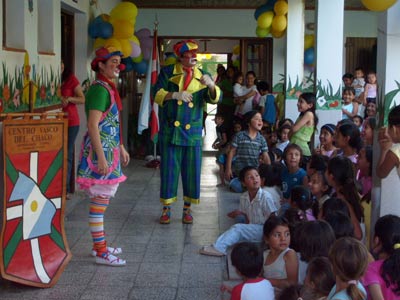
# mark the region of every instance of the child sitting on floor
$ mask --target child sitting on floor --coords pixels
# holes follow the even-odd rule
[[[232,250],[231,255],[232,264],[235,268],[237,273],[243,277],[243,282],[235,286],[233,289],[228,286],[224,285],[221,288],[222,291],[227,291],[231,293],[231,300],[249,299],[266,300],[273,300],[275,299],[273,287],[269,281],[261,277],[260,276],[263,266],[263,257],[261,249],[253,243],[243,242],[242,243],[236,244]]]
[[[200,249],[200,254],[214,256],[225,256],[228,248],[233,245],[242,241],[261,242],[263,237],[263,226],[265,221],[270,215],[275,213],[277,209],[273,200],[269,198],[267,193],[261,188],[261,180],[257,168],[249,166],[242,169],[239,176],[241,182],[246,187],[247,191],[242,194],[240,198],[240,206],[238,210],[232,212],[230,217],[244,216],[246,222],[245,224],[241,223],[233,225],[230,229],[221,235],[219,237],[213,245],[205,246]]]

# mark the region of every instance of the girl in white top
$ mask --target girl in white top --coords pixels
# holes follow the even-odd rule
[[[342,114],[342,119],[351,119],[358,114],[358,103],[354,101],[356,96],[355,95],[355,91],[353,87],[346,87],[343,91],[343,103],[342,110],[343,116]]]
[[[380,158],[377,166],[376,173],[378,177],[383,178],[387,177],[391,170],[392,170],[395,166],[400,177],[400,110],[400,104],[391,110],[388,116],[388,127],[381,128],[379,132],[378,139],[381,149],[380,154]]]
[[[282,217],[270,216],[264,225],[263,233],[265,242],[269,245],[269,249],[264,252],[264,257],[265,261],[264,266],[264,277],[269,280],[274,287],[281,289],[288,285],[297,283],[298,277],[298,259],[295,251],[289,248],[290,242],[290,234],[288,221]]]

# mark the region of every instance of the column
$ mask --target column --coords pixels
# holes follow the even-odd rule
[[[297,107],[297,100],[296,91],[301,91],[304,74],[304,8],[305,10],[304,0],[288,0],[288,12],[287,16],[288,20],[287,30],[286,65],[286,85],[285,89],[286,93],[285,112],[285,117],[295,121],[299,114]]]
[[[316,11],[316,81],[315,81],[317,97],[317,116],[319,117],[318,130],[314,137],[316,141],[322,125],[329,123],[335,124],[342,118],[341,105],[341,94],[343,62],[343,44],[344,0],[327,1],[325,0],[318,0]]]
[[[400,104],[400,88],[395,83],[400,81],[399,71],[400,69],[400,61],[399,57],[400,49],[400,29],[399,25],[400,15],[400,3],[399,1],[386,11],[379,14],[378,23],[378,38],[377,61],[377,76],[379,88],[378,95],[385,95],[384,99],[384,103],[387,108],[385,112],[386,118],[390,108],[396,105]],[[378,217],[388,214],[400,215],[400,181],[396,170],[394,168],[388,176],[380,181],[374,178],[374,183],[372,209],[373,213],[372,218],[373,225]],[[374,162],[376,163],[380,149],[376,142],[374,145]],[[390,94],[395,94],[395,97],[389,97]],[[383,100],[379,98],[379,102]]]

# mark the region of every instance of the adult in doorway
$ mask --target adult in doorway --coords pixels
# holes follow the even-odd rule
[[[167,66],[161,69],[157,82],[153,91],[155,102],[160,105],[160,127],[159,138],[161,154],[160,174],[161,176],[160,201],[163,205],[161,216],[159,220],[161,224],[169,224],[171,217],[171,204],[177,200],[177,191],[179,174],[181,174],[183,190],[183,198],[184,202],[182,220],[183,224],[190,224],[194,221],[191,212],[191,203],[198,204],[200,195],[200,179],[202,148],[202,129],[203,109],[205,102],[216,104],[222,96],[220,90],[211,77],[196,66],[197,61],[196,56],[198,45],[194,40],[183,40],[174,45],[174,51],[179,60],[176,64]]]
[[[236,105],[233,101],[233,80],[235,73],[235,68],[232,66],[228,66],[227,70],[226,70],[224,78],[216,84],[220,87],[223,94],[222,101],[218,104],[217,108],[217,112],[223,116],[226,127],[233,131],[233,119]]]
[[[79,132],[80,121],[78,112],[77,105],[85,103],[85,97],[78,79],[74,75],[69,67],[64,65],[64,61],[62,59],[61,64],[61,82],[62,80],[61,90],[62,110],[67,114],[68,120],[68,142],[67,159],[68,163],[67,170],[67,193],[71,193],[71,175],[74,168],[72,167],[75,147],[75,143],[77,136]]]

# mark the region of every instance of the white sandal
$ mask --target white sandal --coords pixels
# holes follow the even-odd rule
[[[108,254],[117,255],[122,253],[122,248],[116,247],[117,248],[111,247],[107,247],[107,252]],[[93,249],[91,254],[94,258],[97,254],[97,251]]]
[[[113,255],[108,253],[109,254],[104,254],[101,256],[97,256],[95,257],[95,261],[97,264],[101,264],[106,265],[117,267],[125,266],[126,265],[126,261],[117,257]]]

